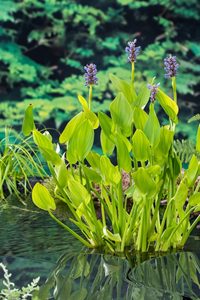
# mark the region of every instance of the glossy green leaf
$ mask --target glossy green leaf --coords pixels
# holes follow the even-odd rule
[[[94,129],[97,129],[99,125],[99,121],[98,118],[95,113],[90,110],[89,110],[87,101],[80,95],[78,95],[78,98],[80,102],[82,105],[83,109],[85,113],[85,119],[89,119],[90,120],[92,124]]]
[[[94,139],[94,130],[92,125],[90,121],[88,120],[84,120],[84,122],[80,124],[78,128],[76,129],[71,138],[68,145],[67,158],[69,162],[73,164],[77,162],[77,160],[82,161],[85,159],[91,149],[93,145]]]
[[[141,168],[138,169],[138,171],[134,172],[132,175],[134,181],[137,188],[138,188],[142,195],[146,195],[148,199],[154,196],[156,191],[156,185],[155,183],[152,179],[147,170],[141,167]]]
[[[82,164],[82,168],[85,174],[89,181],[93,182],[97,184],[99,184],[102,180],[101,176],[94,170],[90,168],[83,165]]]
[[[84,109],[88,109],[88,104],[84,97],[83,97],[80,95],[78,95],[79,102],[80,102],[82,106],[84,111],[86,110]]]
[[[100,160],[100,164],[101,172],[104,182],[105,182],[109,184],[117,185],[119,182],[121,178],[120,172],[118,170],[110,161],[108,157],[104,156],[102,156]]]
[[[154,165],[150,167],[147,167],[146,169],[150,176],[151,174],[153,176],[159,174],[157,175],[161,174],[161,167],[158,165]]]
[[[93,151],[90,151],[86,158],[91,167],[97,172],[101,172],[100,161],[101,156],[97,153]]]
[[[30,135],[33,130],[35,130],[35,125],[33,117],[33,105],[31,104],[26,108],[25,113],[25,114],[22,127],[23,134],[26,136]]]
[[[86,199],[90,197],[86,188],[80,183],[74,180],[70,179],[68,181],[68,186],[70,194],[70,198],[73,203],[77,206],[79,206],[81,203],[86,201]]]
[[[191,195],[188,201],[190,206],[193,206],[198,205],[200,208],[200,193],[195,193],[197,194],[193,194],[192,197]]]
[[[164,127],[161,127],[160,132],[159,141],[154,151],[154,162],[160,164],[158,165],[163,165],[166,161],[168,157],[170,148],[173,141],[173,138],[175,133],[172,131],[171,131]]]
[[[187,185],[183,182],[181,182],[178,188],[174,197],[175,205],[176,209],[182,208],[185,203],[188,193],[188,189]]]
[[[141,129],[143,131],[148,118],[148,114],[141,108],[136,106],[135,108],[134,106],[133,115],[133,119],[136,129]]]
[[[161,242],[164,242],[169,239],[169,238],[171,234],[175,228],[177,226],[173,225],[175,226],[171,226],[166,229],[165,230],[162,235],[161,240]]]
[[[150,153],[150,143],[146,136],[141,129],[137,129],[132,138],[133,150],[133,155],[137,160],[138,161],[145,161],[149,159]]]
[[[99,120],[96,114],[90,110],[85,108],[85,119],[91,120],[89,121],[91,122],[94,129],[97,129],[99,126]]]
[[[168,116],[172,119],[175,124],[178,124],[178,120],[177,116],[178,112],[178,107],[176,103],[169,97],[159,89],[158,90],[159,92],[157,94],[157,99],[160,104]]]
[[[130,155],[127,147],[125,143],[121,138],[119,134],[116,131],[115,138],[117,150],[117,158],[118,164],[125,172],[129,173],[131,171],[132,167]]]
[[[107,116],[107,115],[100,111],[99,110],[98,114],[100,125],[102,129],[104,132],[104,133],[107,137],[112,143],[115,143],[115,139],[114,134],[112,131],[113,123],[112,119]]]
[[[64,143],[70,140],[71,137],[80,124],[85,120],[85,116],[84,112],[81,112],[78,114],[69,121],[64,130],[61,134],[59,138],[59,142],[62,143]]]
[[[120,233],[115,234],[111,233],[105,226],[103,229],[104,236],[108,238],[110,240],[118,242],[121,242],[121,238],[119,234]]]
[[[50,209],[55,210],[56,208],[56,206],[54,200],[51,196],[47,188],[46,188],[42,185],[40,183],[36,183],[32,191],[32,199],[35,205],[39,207],[40,209],[49,211]]]
[[[115,147],[115,144],[112,143],[105,134],[103,130],[101,130],[100,138],[102,150],[103,150],[103,154],[106,155],[106,154],[110,155],[112,154]]]
[[[159,138],[160,132],[160,125],[158,119],[154,110],[154,106],[151,102],[150,107],[150,111],[149,116],[146,123],[144,128],[144,132],[146,136],[150,142],[152,147],[155,148],[157,144]]]
[[[197,139],[196,145],[196,149],[200,154],[200,125],[198,126]]]
[[[198,161],[197,157],[193,154],[193,155],[190,161],[188,169],[186,170],[184,174],[184,178],[186,181],[186,183],[188,187],[192,187],[193,186],[196,179],[198,175]]]
[[[53,145],[49,138],[40,132],[36,130],[34,130],[33,133],[33,137],[34,141],[37,145],[38,146],[43,148],[47,148],[48,149],[53,150]]]
[[[55,170],[57,175],[57,179],[59,183],[59,184],[63,189],[67,186],[68,182],[69,179],[73,179],[73,177],[69,171],[67,169],[65,158],[63,153],[62,159],[62,163],[58,166],[55,167]]]
[[[131,106],[132,109],[137,106],[143,109],[144,109],[144,108],[148,102],[150,97],[150,93],[151,93],[150,89],[147,88],[147,84],[145,84],[140,92],[134,101]],[[151,84],[152,84],[154,80],[154,78],[148,83]]]
[[[113,122],[121,129],[122,134],[126,136],[126,137],[130,136],[132,131],[130,130],[132,129],[131,125],[133,120],[132,111],[131,107],[125,96],[121,93],[119,93],[115,99],[114,99],[110,105],[110,111]]]
[[[59,166],[62,162],[62,161],[59,155],[53,150],[42,147],[38,147],[45,160],[53,165],[55,165]]]
[[[132,92],[131,86],[129,84],[122,80],[110,73],[109,75],[110,79],[115,87],[116,87],[119,92],[122,92],[128,101],[130,105],[131,105],[137,96],[134,90]]]

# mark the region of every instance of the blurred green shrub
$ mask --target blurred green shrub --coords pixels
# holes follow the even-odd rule
[[[99,85],[94,94],[93,111],[107,111],[111,100],[116,95],[116,91],[108,80],[108,73],[112,73],[125,80],[129,80],[130,74],[130,65],[125,62],[126,56],[124,50],[128,41],[137,37],[142,49],[137,62],[135,75],[137,84],[134,86],[137,92],[151,78],[156,75],[165,92],[169,87],[169,82],[164,79],[164,65],[163,60],[169,52],[177,56],[177,60],[180,65],[177,83],[177,91],[183,95],[191,94],[196,97],[200,78],[200,36],[196,28],[199,28],[200,18],[199,12],[200,4],[198,0],[193,0],[189,2],[185,0],[159,0],[139,1],[125,0],[109,1],[109,8],[106,0],[97,1],[71,0],[4,0],[0,2],[0,94],[2,103],[0,105],[0,127],[6,123],[12,125],[20,125],[23,118],[23,112],[28,103],[33,103],[35,108],[35,120],[41,123],[53,117],[57,129],[80,110],[77,94],[87,97],[87,89],[84,85],[83,76],[84,72],[83,65],[92,62],[97,64],[99,81]]]

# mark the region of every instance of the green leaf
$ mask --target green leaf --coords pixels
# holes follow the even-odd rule
[[[150,167],[146,166],[148,167],[146,169],[149,174],[149,175],[153,176],[159,174],[161,174],[161,167],[158,165],[154,165]]]
[[[134,100],[137,96],[134,90],[132,92],[131,86],[129,84],[122,80],[110,73],[109,75],[110,79],[115,87],[116,87],[119,92],[122,92],[128,101],[130,105],[132,104]]]
[[[37,145],[38,146],[43,148],[47,148],[48,149],[53,150],[53,145],[49,138],[47,137],[43,134],[36,130],[34,130],[33,133],[33,137],[34,141]]]
[[[146,195],[148,199],[154,196],[156,191],[156,185],[154,181],[152,179],[147,170],[141,167],[141,168],[138,169],[138,171],[134,172],[132,175],[134,181],[137,188],[138,188],[142,195]]]
[[[25,113],[25,114],[22,127],[23,134],[26,136],[30,135],[30,134],[35,128],[35,126],[33,116],[33,105],[31,104],[26,108]]]
[[[39,207],[40,209],[49,211],[51,209],[55,210],[56,208],[56,206],[54,200],[51,196],[48,190],[44,186],[37,182],[33,189],[32,194],[32,199],[35,205]]]
[[[198,127],[197,137],[196,148],[196,152],[197,150],[200,154],[200,124]]]
[[[200,208],[200,193],[195,193],[197,194],[193,194],[192,197],[191,195],[188,201],[189,205],[192,206],[198,205]]]
[[[95,113],[88,109],[88,105],[87,102],[82,96],[78,95],[78,98],[80,102],[81,103],[85,113],[85,119],[89,119],[90,120],[92,124],[94,129],[97,129],[99,125],[99,121],[98,118]]]
[[[176,209],[182,208],[185,203],[188,193],[188,189],[187,185],[183,182],[181,182],[178,188],[174,197],[175,205]]]
[[[198,175],[198,161],[197,157],[193,154],[193,155],[189,164],[189,166],[187,170],[186,170],[184,174],[184,178],[186,181],[186,185],[187,183],[188,188],[193,186],[196,179]]]
[[[159,141],[155,149],[154,150],[154,159],[155,163],[157,163],[161,166],[165,163],[168,157],[170,148],[172,143],[175,132],[169,130],[164,127],[161,127],[160,132]]]
[[[101,130],[100,138],[102,150],[103,150],[103,154],[106,155],[106,154],[110,155],[112,154],[115,147],[115,144],[111,142],[105,134],[103,130]]]
[[[83,110],[88,109],[88,104],[84,97],[83,97],[80,95],[78,95],[78,98],[83,108]]]
[[[150,143],[146,136],[141,129],[137,129],[132,138],[133,150],[133,155],[137,160],[138,161],[145,161],[149,159],[150,153]]]
[[[69,171],[68,172],[65,159],[64,155],[66,154],[63,154],[62,159],[62,163],[60,165],[55,167],[55,170],[57,175],[57,179],[59,183],[59,184],[63,189],[68,185],[68,181],[69,179],[73,179],[73,177]]]
[[[70,179],[68,181],[68,186],[70,193],[70,198],[73,203],[78,207],[81,203],[87,201],[90,196],[88,193],[87,189],[80,183],[74,180]]]
[[[73,164],[77,162],[77,160],[82,161],[85,159],[91,149],[93,145],[94,139],[94,130],[92,125],[90,121],[88,120],[84,120],[75,131],[72,136],[70,140],[68,145],[67,158],[69,162]]]
[[[119,182],[121,178],[120,172],[118,171],[117,167],[114,166],[106,156],[102,156],[100,160],[100,164],[101,172],[104,182],[106,182],[108,184],[112,184],[116,186]]]
[[[141,129],[143,131],[148,118],[148,114],[141,108],[136,106],[135,108],[134,106],[133,115],[133,119],[136,129]]]
[[[59,166],[62,162],[62,161],[59,155],[53,150],[46,148],[42,147],[38,147],[45,160],[53,165]]]
[[[132,167],[130,155],[127,147],[125,143],[121,138],[119,134],[116,131],[115,138],[117,150],[117,157],[118,165],[127,173],[129,173],[131,171]]]
[[[69,140],[75,131],[81,123],[85,120],[85,116],[84,112],[81,112],[78,114],[73,118],[69,121],[64,130],[61,134],[59,138],[59,142],[61,143],[65,143],[65,142],[69,141]]]
[[[99,184],[102,180],[101,176],[94,170],[90,168],[83,165],[81,165],[82,168],[86,176],[89,180],[89,181],[93,182],[97,184]]]
[[[131,107],[133,110],[136,106],[142,108],[143,110],[149,100],[151,91],[150,90],[149,88],[148,90],[147,84],[145,84],[140,92],[134,101],[131,106]],[[151,80],[150,80],[149,84],[152,84],[154,80],[154,78]]]
[[[158,90],[159,92],[157,94],[157,99],[160,104],[168,116],[172,119],[175,124],[178,124],[178,120],[177,116],[178,112],[178,107],[176,103],[169,97],[159,89]]]
[[[149,116],[146,123],[144,128],[144,132],[146,136],[150,142],[152,147],[155,148],[157,144],[160,133],[160,125],[158,119],[154,110],[154,107],[152,103],[150,105],[150,111]]]
[[[100,111],[99,110],[98,114],[100,125],[102,129],[104,132],[104,133],[107,137],[113,144],[115,143],[115,139],[114,134],[112,131],[113,123],[112,119],[107,116],[107,115]]]
[[[107,229],[105,226],[103,229],[104,236],[108,238],[110,240],[118,242],[121,242],[121,238],[119,234],[120,233],[114,234],[112,233],[108,230]]]
[[[95,152],[94,151],[90,151],[86,158],[91,167],[97,172],[101,172],[100,161],[101,156]]]
[[[110,111],[112,119],[117,126],[121,129],[122,133],[123,134],[127,137],[131,135],[132,131],[131,130],[132,119],[133,121],[132,111],[131,107],[129,103],[125,97],[122,93],[119,93],[117,97],[114,99],[110,105]]]

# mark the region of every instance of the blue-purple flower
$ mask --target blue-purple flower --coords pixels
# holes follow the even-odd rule
[[[168,73],[169,74],[165,74],[165,78],[173,77],[177,77],[177,71],[179,64],[177,64],[176,59],[176,57],[171,55],[172,54],[169,54],[169,58],[164,59],[164,63],[166,67],[164,68]]]
[[[87,86],[93,84],[98,85],[97,80],[98,82],[98,78],[96,76],[97,72],[96,65],[91,63],[89,66],[88,64],[83,68],[88,72],[84,74],[84,78],[86,82],[85,81],[85,86]]]
[[[151,90],[150,99],[151,102],[154,103],[156,99],[156,95],[159,91],[156,89],[159,87],[160,83],[156,84],[158,85],[154,84],[152,85],[148,84],[147,86],[149,90],[150,89]]]
[[[137,39],[133,39],[135,40],[132,42],[128,42],[129,47],[127,47],[126,46],[125,51],[128,55],[128,58],[125,60],[128,62],[137,62],[136,59],[136,58],[139,53],[139,49],[141,48],[140,46],[136,47],[135,46],[136,41],[137,43]]]

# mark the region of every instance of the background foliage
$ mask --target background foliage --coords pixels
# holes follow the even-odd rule
[[[76,0],[0,0],[0,128],[7,124],[13,125],[17,129],[21,129],[24,111],[28,103],[33,103],[35,112],[35,120],[47,126],[62,130],[69,119],[81,109],[77,96],[78,93],[87,98],[88,88],[83,85],[84,65],[91,62],[97,64],[99,84],[94,90],[93,111],[107,111],[110,102],[116,94],[116,90],[110,83],[108,74],[112,73],[126,81],[130,81],[130,64],[125,61],[126,57],[124,50],[128,41],[137,38],[137,46],[141,44],[141,49],[136,66],[135,79],[135,88],[137,93],[150,78],[156,76],[156,82],[161,82],[161,88],[171,96],[171,81],[164,78],[164,69],[163,59],[170,53],[177,56],[177,60],[180,65],[177,80],[178,99],[180,108],[180,129],[182,133],[179,137],[187,138],[188,134],[193,143],[198,123],[185,124],[190,117],[200,111],[198,102],[200,75],[200,18],[200,4],[198,0],[151,0],[147,1],[115,0],[106,1]],[[160,116],[164,123],[168,122],[164,113],[160,111]]]

